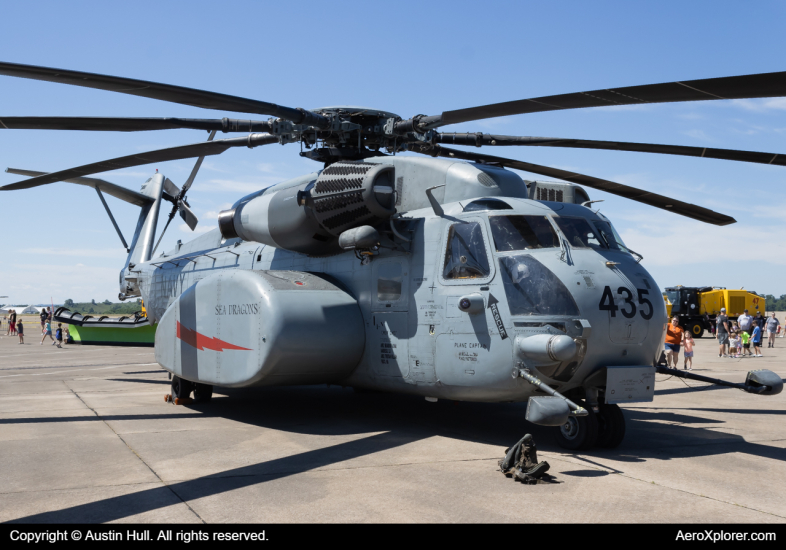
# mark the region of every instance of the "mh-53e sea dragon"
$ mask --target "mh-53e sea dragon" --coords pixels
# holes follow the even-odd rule
[[[540,146],[638,151],[786,165],[786,157],[769,153],[637,143],[439,132],[440,126],[508,115],[614,105],[786,96],[786,72],[608,89],[507,102],[403,119],[383,110],[347,106],[305,110],[244,98],[140,80],[1,62],[0,74],[101,89],[204,108],[269,116],[268,120],[68,117],[0,117],[1,128],[125,131],[189,128],[211,131],[208,141],[109,160],[53,173],[8,169],[32,178],[0,188],[13,191],[64,180],[85,185],[142,207],[120,282],[120,299],[142,296],[150,323],[156,323],[155,352],[158,363],[172,374],[173,396],[208,401],[214,385],[229,387],[328,383],[447,399],[495,402],[528,400],[527,421],[556,427],[557,440],[566,448],[616,447],[625,435],[625,420],[617,403],[652,400],[667,318],[659,287],[641,263],[642,257],[624,244],[608,218],[593,209],[584,187],[597,189],[708,223],[725,226],[736,220],[705,208],[606,180],[531,163],[443,146]],[[197,222],[185,199],[203,158],[232,148],[300,142],[302,155],[321,163],[321,170],[246,195],[218,216],[219,228],[153,258],[156,229],[162,200],[173,204],[166,226],[178,211],[193,230]],[[89,176],[110,170],[186,158],[199,159],[182,189],[161,174],[152,175],[138,193]],[[754,394],[773,395],[782,391],[782,378],[767,370],[750,371],[744,383],[732,383],[669,369],[672,374],[738,388]],[[512,168],[569,182],[524,181]],[[214,140],[216,131],[248,133],[242,137]],[[407,150],[426,156],[396,155]]]

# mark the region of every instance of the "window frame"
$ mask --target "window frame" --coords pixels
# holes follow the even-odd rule
[[[494,253],[498,255],[506,255],[512,253],[526,251],[529,253],[536,251],[561,250],[562,246],[562,242],[564,238],[552,216],[548,214],[522,214],[518,213],[508,214],[503,214],[489,214],[489,234],[491,242],[494,244]],[[510,217],[514,216],[529,217],[544,217],[551,227],[557,240],[556,246],[551,247],[529,248],[514,250],[497,250],[492,228],[491,227],[491,217],[506,216]]]
[[[495,258],[492,252],[490,238],[490,229],[487,218],[476,216],[463,216],[448,220],[442,230],[439,250],[441,254],[437,263],[437,277],[441,285],[446,286],[484,285],[490,283],[494,278],[496,274],[496,267],[494,263]],[[467,279],[446,279],[443,277],[444,267],[448,244],[448,236],[450,232],[450,227],[457,223],[478,223],[481,229],[486,255],[487,263],[489,267],[489,273],[486,277]]]
[[[563,243],[568,245],[571,250],[578,250],[605,251],[613,250],[606,244],[603,236],[597,233],[600,231],[595,227],[590,218],[584,217],[577,215],[550,215],[551,220],[553,225],[557,230]],[[567,236],[562,230],[557,220],[560,219],[579,219],[585,221],[593,233],[600,244],[599,248],[590,245],[578,247],[571,243]]]

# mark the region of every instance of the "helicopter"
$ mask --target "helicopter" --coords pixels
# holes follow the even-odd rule
[[[0,74],[105,90],[198,107],[266,116],[268,120],[86,117],[0,117],[1,128],[131,132],[183,128],[209,131],[208,141],[121,157],[51,173],[11,168],[6,171],[31,177],[0,189],[17,190],[63,181],[95,188],[129,255],[119,275],[119,300],[142,297],[155,333],[155,360],[172,375],[172,398],[208,403],[215,387],[313,384],[336,384],[353,388],[420,395],[426,398],[491,402],[527,401],[526,421],[555,428],[556,441],[565,449],[615,448],[625,439],[625,419],[618,404],[653,400],[656,371],[737,388],[756,395],[780,394],[783,379],[769,370],[752,370],[741,384],[659,366],[667,319],[658,285],[642,264],[642,257],[624,243],[608,217],[593,208],[586,186],[720,227],[736,222],[732,217],[692,204],[596,177],[512,159],[448,147],[552,147],[631,151],[786,165],[786,156],[769,153],[669,145],[437,131],[443,126],[511,115],[593,107],[786,96],[786,72],[781,72],[617,88],[526,99],[405,118],[391,112],[367,107],[337,106],[309,110],[184,87],[106,75],[2,62]],[[317,171],[252,192],[218,215],[218,228],[153,257],[164,233],[177,211],[193,231],[198,222],[185,198],[204,158],[233,148],[300,143],[300,155],[321,164]],[[196,157],[197,162],[182,188],[157,171],[136,192],[90,175],[117,169]],[[142,208],[131,243],[127,245],[104,199],[103,192]],[[173,205],[158,242],[154,242],[162,203]],[[513,169],[562,180],[526,182]],[[214,140],[218,131],[247,133],[241,137]],[[398,155],[406,150],[423,156]]]

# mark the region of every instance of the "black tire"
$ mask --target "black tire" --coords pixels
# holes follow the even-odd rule
[[[194,390],[194,397],[195,401],[201,403],[208,402],[212,399],[213,391],[213,386],[206,384],[196,383]]]
[[[189,398],[194,388],[194,384],[187,380],[182,379],[177,376],[173,376],[171,384],[172,395],[173,399],[176,398]]]
[[[612,449],[618,447],[624,439],[626,431],[625,419],[619,406],[615,404],[602,404],[599,406],[598,423],[598,433],[597,446],[604,448]]]
[[[588,410],[589,414],[586,416],[569,416],[566,423],[556,429],[556,441],[560,447],[570,450],[586,450],[592,448],[596,444],[598,436],[598,422],[595,414],[592,410]]]
[[[704,329],[703,325],[697,322],[693,322],[689,327],[689,331],[690,330],[694,338],[699,338],[703,337]]]

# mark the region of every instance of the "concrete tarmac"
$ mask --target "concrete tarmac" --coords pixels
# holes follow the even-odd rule
[[[170,388],[167,373],[156,365],[152,348],[41,345],[32,325],[23,346],[13,337],[0,336],[0,521],[45,522],[670,522],[786,522],[786,394],[768,397],[657,375],[655,402],[626,405],[627,437],[618,449],[566,452],[554,444],[552,430],[524,422],[525,404],[431,403],[416,397],[387,394],[359,394],[345,387],[268,388],[237,390],[218,389],[211,404],[176,407],[163,401]],[[776,339],[776,349],[763,348],[764,358],[720,359],[713,339],[697,340],[694,372],[742,382],[748,369],[767,368],[786,376],[786,339]],[[535,436],[540,459],[549,461],[554,483],[525,486],[504,477],[496,467],[506,448],[528,432]]]

